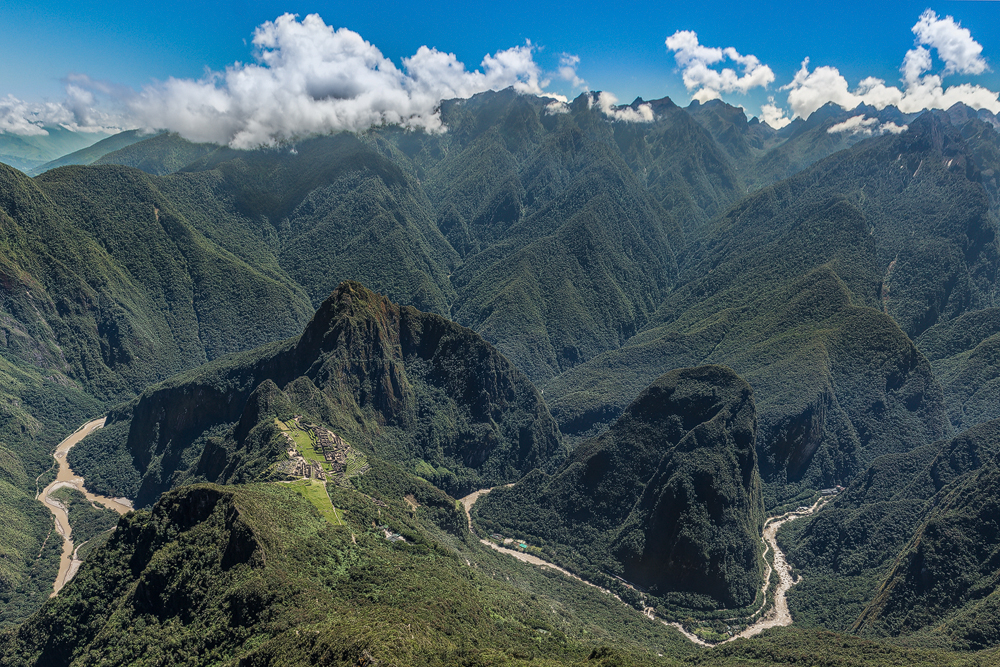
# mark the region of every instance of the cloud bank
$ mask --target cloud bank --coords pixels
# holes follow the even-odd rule
[[[317,13],[300,20],[288,13],[256,28],[253,38],[257,62],[231,65],[221,72],[210,72],[200,79],[173,78],[146,86],[139,93],[99,85],[86,79],[68,80],[65,102],[30,105],[12,97],[0,100],[0,130],[22,134],[44,134],[43,125],[62,125],[75,129],[114,127],[172,130],[193,141],[222,143],[241,148],[268,145],[310,134],[360,130],[390,124],[433,132],[443,130],[438,107],[442,99],[467,98],[481,92],[512,87],[522,94],[543,95],[548,83],[534,57],[536,48],[530,43],[485,56],[478,69],[469,71],[453,54],[422,46],[399,67],[354,31],[329,27]],[[587,85],[575,72],[580,58],[564,53],[557,74],[579,88]],[[102,101],[111,111],[98,112]]]
[[[831,101],[845,109],[852,109],[863,103],[881,109],[891,105],[908,114],[934,108],[946,109],[957,103],[963,103],[975,109],[984,109],[1000,114],[1000,95],[981,86],[965,83],[944,87],[944,77],[955,74],[976,75],[987,71],[988,67],[982,53],[983,47],[972,36],[970,31],[948,16],[941,18],[929,8],[922,13],[912,30],[915,36],[914,48],[907,51],[900,68],[902,87],[888,86],[884,80],[873,77],[863,78],[853,90],[836,67],[822,66],[810,71],[807,57],[792,82],[780,88],[788,91],[787,100],[793,117],[807,117],[814,111]],[[944,66],[939,73],[933,73],[934,64],[933,53]],[[762,117],[769,113],[762,110]]]
[[[609,118],[614,121],[637,123],[645,123],[652,122],[655,118],[651,105],[647,103],[640,104],[635,107],[627,106],[617,107],[618,98],[605,90],[592,97],[592,102]]]
[[[454,55],[423,46],[412,56],[403,59],[401,69],[357,33],[345,28],[335,30],[313,13],[300,21],[289,13],[256,28],[252,44],[259,50],[257,63],[231,66],[221,73],[212,73],[199,80],[173,79],[144,88],[129,104],[133,117],[147,128],[169,128],[192,140],[225,143],[241,148],[274,143],[298,136],[342,130],[357,131],[389,123],[433,132],[443,130],[437,107],[442,99],[469,97],[477,93],[511,87],[521,93],[542,95],[541,69],[534,60],[531,43],[486,56],[477,70],[469,71]]]
[[[876,136],[886,133],[899,134],[909,129],[907,125],[897,125],[893,122],[889,121],[881,124],[878,118],[866,118],[864,114],[860,114],[828,128],[827,132],[831,134],[843,133],[853,135]]]
[[[722,93],[740,92],[745,94],[752,88],[761,87],[765,88],[776,79],[770,67],[761,63],[758,58],[752,55],[742,55],[734,47],[720,48],[700,45],[697,35],[694,31],[685,30],[676,32],[666,39],[666,48],[673,52],[676,63],[681,71],[684,84],[688,91],[694,91],[692,98],[701,102],[720,98]],[[712,66],[729,60],[739,66],[743,73],[741,77],[733,68],[712,69]]]
[[[556,71],[545,73],[535,59],[539,49],[530,43],[486,55],[476,69],[468,69],[454,54],[423,46],[396,64],[355,31],[330,27],[315,13],[302,19],[287,13],[258,27],[253,34],[254,61],[230,66],[197,79],[171,78],[134,90],[76,74],[65,79],[66,98],[60,102],[28,103],[9,95],[0,99],[0,132],[27,135],[46,135],[45,126],[59,125],[75,131],[112,131],[120,129],[172,130],[193,141],[222,143],[241,148],[275,144],[309,135],[390,125],[433,132],[445,131],[439,113],[440,101],[511,87],[520,93],[552,97],[545,113],[567,113],[566,97],[545,90],[553,80],[589,94],[589,83],[578,74],[579,56],[562,52]],[[907,113],[962,104],[1000,114],[1000,94],[973,83],[943,84],[946,76],[976,76],[989,70],[981,44],[951,16],[941,17],[928,8],[913,25],[914,45],[902,57],[899,86],[869,75],[852,86],[834,65],[811,67],[807,56],[791,81],[777,89],[785,102],[770,96],[759,112],[761,120],[779,129],[831,102],[850,110],[863,103],[879,109],[892,105]],[[773,70],[753,55],[744,55],[734,47],[703,46],[695,31],[679,30],[664,40],[693,99],[704,102],[730,94],[745,94],[776,82]],[[651,122],[655,117],[649,104],[621,107],[609,91],[588,96],[589,103],[615,122]],[[845,126],[836,132],[886,132],[894,129],[869,123],[862,115],[855,125]]]

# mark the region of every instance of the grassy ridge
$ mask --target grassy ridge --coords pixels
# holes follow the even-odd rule
[[[155,657],[172,662],[242,659],[247,664],[310,664],[319,659],[337,665],[372,659],[410,664],[441,664],[464,660],[511,664],[569,664],[583,661],[602,643],[614,643],[620,656],[632,662],[656,660],[647,645],[677,657],[695,649],[672,630],[646,620],[620,603],[578,584],[554,579],[485,550],[463,537],[461,519],[444,523],[457,533],[444,532],[434,520],[443,512],[458,515],[451,502],[430,513],[437,501],[413,479],[387,469],[367,479],[364,491],[337,490],[337,504],[345,507],[350,529],[332,527],[303,499],[282,484],[231,487],[193,486],[167,495],[150,511],[125,516],[114,534],[57,599],[50,601],[33,621],[0,639],[4,665],[59,664],[101,656],[108,665]],[[389,543],[368,519],[374,517],[404,535],[406,542]],[[81,617],[77,606],[96,589],[104,592]],[[413,512],[397,491],[415,492],[421,506]],[[384,506],[372,505],[368,493],[376,493]],[[228,545],[220,554],[214,544]]]

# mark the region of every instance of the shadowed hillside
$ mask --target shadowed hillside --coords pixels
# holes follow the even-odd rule
[[[752,604],[760,585],[760,531],[763,519],[755,446],[756,420],[751,388],[731,370],[722,367],[710,366],[668,372],[645,390],[603,436],[579,445],[562,467],[550,477],[536,471],[511,487],[495,489],[476,505],[476,515],[489,530],[519,536],[544,546],[591,580],[602,581],[605,571],[627,578],[670,604],[693,607],[740,607]]]

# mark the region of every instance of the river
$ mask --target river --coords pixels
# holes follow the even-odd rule
[[[89,501],[100,503],[122,515],[132,510],[132,502],[124,498],[113,499],[91,493],[84,487],[84,479],[73,472],[67,461],[67,454],[70,449],[95,430],[104,426],[106,419],[103,417],[86,423],[60,443],[53,455],[58,466],[58,473],[56,479],[42,490],[36,498],[43,502],[54,515],[56,528],[63,537],[64,541],[59,570],[51,597],[57,595],[61,588],[73,578],[82,563],[77,557],[78,545],[75,549],[72,537],[72,528],[69,522],[67,508],[55,498],[50,495],[59,488],[72,487],[83,493]]]
[[[770,609],[740,633],[720,643],[725,643],[734,639],[751,637],[769,628],[791,625],[793,621],[787,605],[786,593],[795,583],[786,560],[776,541],[777,530],[785,523],[813,514],[825,504],[829,497],[821,497],[812,506],[769,518],[765,522],[761,538],[766,548],[761,556],[765,564],[766,574],[763,582],[764,600],[758,613],[767,606],[766,592],[768,588],[772,567],[765,557],[770,549],[774,554],[774,566],[779,576],[779,582]],[[567,576],[612,595],[624,604],[631,606],[609,591],[583,579],[538,557],[502,547],[489,540],[480,539],[481,543],[524,562],[558,571]],[[489,493],[493,488],[479,490],[460,499],[465,511],[470,532],[474,532],[471,517],[471,508],[481,496]],[[717,645],[705,641],[687,630],[679,623],[660,621],[678,630],[690,641],[705,646]],[[641,613],[651,620],[657,620],[653,608],[648,607]]]

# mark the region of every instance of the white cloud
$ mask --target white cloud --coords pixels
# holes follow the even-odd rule
[[[831,134],[839,133],[860,134],[872,135],[874,127],[876,129],[880,121],[876,118],[865,118],[865,114],[861,114],[848,119],[838,124],[832,126],[826,131]]]
[[[61,102],[49,102],[33,103],[24,101],[10,95],[0,99],[0,132],[28,136],[43,136],[49,134],[45,127],[60,126],[73,131],[84,132],[116,131],[120,127],[121,119],[114,112],[99,109],[96,98],[103,93],[119,92],[119,89],[106,82],[95,81],[84,75],[69,75],[65,81],[66,98]]]
[[[862,102],[860,98],[849,91],[848,82],[836,68],[828,66],[819,67],[810,72],[808,68],[810,58],[805,58],[792,82],[782,87],[781,90],[788,90],[788,103],[793,113],[793,117],[807,117],[828,102],[833,102],[846,109],[852,109]]]
[[[511,87],[524,94],[543,94],[540,69],[533,57],[534,48],[530,43],[485,56],[478,70],[468,71],[455,55],[423,46],[412,56],[403,59],[401,69],[357,33],[344,28],[335,30],[314,13],[300,21],[289,13],[266,23],[256,29],[252,43],[259,49],[258,63],[233,65],[220,73],[211,73],[199,80],[173,79],[145,88],[129,103],[134,118],[145,127],[174,129],[191,140],[227,143],[235,147],[253,147],[311,134],[343,130],[358,131],[387,123],[433,131],[443,130],[437,107],[442,99],[466,98],[480,92]]]
[[[854,91],[849,90],[848,82],[836,68],[828,66],[821,67],[809,72],[807,58],[793,81],[781,89],[788,90],[788,103],[795,117],[806,117],[829,101],[849,110],[863,103],[881,109],[892,104],[905,113],[913,113],[932,108],[946,109],[957,103],[963,103],[975,109],[985,108],[994,113],[1000,112],[1000,94],[980,86],[967,83],[944,87],[941,76],[932,74],[914,77],[904,89],[886,85],[883,80],[869,77],[861,81]],[[922,56],[918,54],[904,61],[903,76],[910,76]]]
[[[866,118],[864,114],[860,114],[828,128],[827,132],[831,134],[842,133],[847,133],[853,135],[877,136],[887,132],[894,134],[900,134],[908,129],[907,125],[899,126],[892,122],[880,123],[879,118]]]
[[[634,108],[629,106],[617,107],[618,98],[607,91],[602,91],[596,96],[590,96],[591,106],[596,103],[598,107],[606,116],[615,121],[647,123],[656,119],[651,106],[647,103],[641,104]]]
[[[11,97],[0,101],[0,131],[43,134],[43,124],[61,124],[76,130],[116,125],[120,128],[170,129],[193,141],[224,143],[243,148],[265,145],[312,134],[344,130],[358,131],[388,123],[435,132],[444,130],[438,110],[442,99],[470,97],[481,92],[512,87],[521,94],[542,95],[547,82],[534,58],[535,48],[531,43],[487,55],[476,70],[468,70],[454,55],[423,46],[398,66],[354,31],[329,27],[317,13],[301,19],[288,13],[256,28],[252,42],[256,52],[256,63],[236,63],[219,72],[208,71],[201,79],[172,78],[146,86],[139,93],[77,75],[66,80],[66,98],[62,103],[31,105]],[[574,74],[579,58],[565,55],[561,65],[573,72],[573,83],[586,84]],[[548,94],[564,102],[563,96]]]
[[[775,129],[780,129],[791,123],[791,119],[785,117],[785,111],[776,105],[773,97],[769,97],[767,104],[762,105],[761,110],[761,119],[767,124]]]
[[[562,114],[570,113],[570,108],[566,101],[560,100],[554,100],[545,106],[545,113],[549,115]]]
[[[932,10],[926,10],[912,29],[916,37],[916,45],[905,54],[901,68],[903,87],[887,86],[884,80],[871,77],[864,78],[853,91],[837,68],[829,66],[819,67],[810,72],[807,57],[792,82],[781,88],[788,91],[788,102],[794,117],[806,117],[830,101],[849,111],[862,103],[881,109],[892,104],[907,114],[933,108],[946,109],[959,102],[976,109],[986,108],[994,113],[1000,112],[1000,94],[967,82],[945,88],[942,77],[951,74],[980,74],[988,68],[981,54],[982,46],[972,39],[970,32],[948,16],[941,20]],[[946,66],[940,74],[930,73],[933,67],[932,49]]]
[[[577,70],[580,60],[580,56],[563,53],[560,57],[560,62],[558,70],[559,75],[562,79],[571,83],[573,87],[585,91],[588,89],[586,81],[578,76]]]
[[[941,20],[934,11],[927,9],[921,15],[911,31],[917,36],[917,43],[935,48],[938,55],[946,64],[945,73],[980,74],[987,70],[987,65],[981,54],[983,47],[973,39],[969,30],[960,26],[950,15]],[[925,70],[930,68],[929,61]]]
[[[762,87],[766,88],[775,78],[772,70],[753,55],[742,55],[734,47],[720,48],[700,45],[697,35],[694,31],[678,31],[666,39],[665,43],[668,50],[674,52],[675,61],[681,70],[684,83],[688,91],[694,91],[692,98],[701,102],[721,97],[722,93],[740,92],[746,94],[751,88]],[[724,67],[720,70],[711,68],[727,59],[738,65],[743,73],[741,77],[733,68]]]
[[[64,110],[61,106],[47,103],[30,104],[10,95],[0,100],[0,129],[4,132],[26,136],[48,135],[48,132],[41,126],[58,124],[62,120],[68,119]]]

